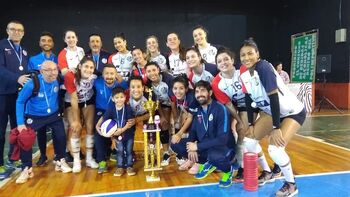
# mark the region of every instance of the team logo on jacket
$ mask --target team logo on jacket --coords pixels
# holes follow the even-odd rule
[[[44,97],[44,94],[41,92],[39,92],[38,95],[38,97]]]
[[[202,122],[202,115],[200,114],[198,114],[197,117],[198,122],[201,124]]]
[[[27,54],[26,50],[23,50],[22,52],[24,56],[27,56]]]
[[[56,94],[59,90],[59,87],[57,86],[54,87],[54,91]]]
[[[213,114],[210,114],[208,120],[211,121],[213,120]]]
[[[107,63],[107,59],[106,58],[102,58],[101,62],[102,60],[102,63],[106,64]]]
[[[33,123],[33,119],[29,118],[26,120],[27,124],[32,124]]]

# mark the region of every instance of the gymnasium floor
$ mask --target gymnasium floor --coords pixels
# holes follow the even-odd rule
[[[107,193],[92,195],[88,195],[90,196],[103,197],[101,196],[112,197],[178,197],[179,195],[182,197],[192,197],[196,196],[205,197],[212,197],[218,195],[221,197],[247,197],[270,196],[274,196],[273,192],[278,190],[283,183],[283,179],[278,179],[273,183],[267,184],[260,188],[256,192],[245,191],[242,184],[235,184],[231,187],[224,189],[220,188],[217,183],[211,184],[190,185],[188,186],[173,187],[154,189],[135,191],[130,191],[115,193]],[[313,197],[330,196],[345,197],[350,196],[350,171],[345,172],[316,174],[310,175],[301,175],[297,176],[296,180],[298,184],[299,192],[298,196]]]

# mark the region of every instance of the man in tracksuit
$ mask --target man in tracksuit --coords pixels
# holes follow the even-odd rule
[[[178,153],[194,162],[200,162],[199,172],[195,176],[196,179],[202,179],[208,176],[212,172],[217,169],[222,172],[222,177],[219,183],[219,187],[227,187],[231,186],[231,181],[233,169],[233,166],[231,162],[234,156],[235,141],[230,128],[230,115],[224,106],[211,98],[213,92],[209,83],[202,80],[195,84],[195,97],[199,104],[196,108],[190,105],[190,110],[193,114],[193,120],[188,139],[184,138],[179,143],[172,146],[173,150]]]
[[[21,132],[29,127],[33,129],[38,133],[45,132],[47,128],[51,128],[52,132],[53,144],[57,159],[55,169],[57,171],[62,171],[64,174],[72,171],[71,167],[67,165],[64,156],[66,144],[66,136],[62,117],[59,111],[59,84],[57,80],[58,72],[57,64],[52,61],[45,61],[41,64],[40,73],[38,76],[38,81],[36,86],[40,86],[37,95],[33,95],[33,89],[35,88],[35,84],[34,80],[29,80],[20,92],[16,102],[17,130]],[[21,150],[21,159],[23,163],[22,172],[16,181],[16,183],[23,183],[34,176],[32,169],[32,150],[30,149],[29,151]]]
[[[25,84],[29,78],[29,75],[24,74],[27,72],[28,54],[26,50],[21,46],[21,41],[24,35],[24,27],[22,23],[18,21],[10,21],[7,26],[6,30],[9,37],[0,41],[0,77],[1,81],[0,86],[0,179],[5,178],[10,174],[11,169],[13,166],[13,161],[8,162],[7,165],[10,169],[6,169],[4,166],[4,160],[3,156],[4,152],[5,137],[7,124],[10,117],[10,123],[11,129],[16,128],[16,119],[15,110],[18,87]],[[9,155],[11,154],[11,146],[10,148]]]

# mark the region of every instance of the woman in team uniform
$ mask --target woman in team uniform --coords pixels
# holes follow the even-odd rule
[[[79,63],[83,58],[85,54],[84,49],[78,46],[77,47],[78,38],[75,32],[71,30],[67,30],[64,35],[64,42],[66,43],[67,47],[61,50],[58,56],[58,65],[60,69],[62,75],[65,76],[68,71],[76,72],[77,67]]]
[[[156,36],[152,35],[146,39],[146,58],[148,62],[152,61],[157,63],[159,66],[162,72],[169,72],[169,69],[167,65],[165,56],[160,53],[158,38]]]
[[[109,58],[108,63],[113,64],[117,69],[118,74],[127,82],[129,78],[133,67],[132,68],[133,58],[131,53],[127,48],[127,42],[125,37],[123,33],[120,33],[115,36],[113,40],[114,46],[117,51],[117,53],[112,54]]]
[[[187,78],[185,75],[181,75],[173,79],[173,86],[172,90],[174,95],[171,97],[172,117],[171,123],[173,124],[172,129],[171,145],[178,144],[182,138],[187,138],[189,129],[191,125],[193,117],[190,108],[196,102],[193,89],[189,89],[189,83]],[[192,174],[198,172],[199,164],[193,165],[194,163],[179,156],[177,156],[176,159],[180,170],[186,170],[192,167],[194,167],[188,171]]]
[[[179,38],[178,34],[173,32],[174,33],[169,33],[167,36],[167,40],[166,44],[170,51],[169,55],[167,56],[167,60],[170,70],[170,74],[171,74],[175,77],[188,72],[187,69],[187,65],[185,59],[185,50],[181,45],[181,41]]]
[[[67,72],[64,80],[64,84],[67,91],[65,97],[65,105],[67,114],[67,118],[69,123],[70,132],[72,132],[70,136],[71,151],[74,159],[73,168],[73,172],[77,173],[81,171],[80,153],[80,140],[82,128],[83,123],[86,127],[86,166],[93,168],[98,168],[98,165],[92,157],[92,153],[94,144],[94,117],[95,105],[94,92],[93,88],[94,82],[97,76],[93,74],[95,68],[94,61],[90,58],[84,57],[81,61],[77,68],[76,73],[71,71]]]
[[[201,56],[199,50],[196,48],[188,48],[186,51],[186,62],[188,66],[189,70],[188,74],[188,78],[192,86],[193,87],[195,83],[196,83],[201,80],[207,81],[211,83],[213,79],[218,73],[217,67],[213,64],[207,63],[205,61]]]
[[[170,135],[169,131],[170,127],[171,105],[170,99],[172,95],[172,85],[173,77],[166,72],[161,72],[159,65],[155,62],[150,62],[146,64],[145,68],[148,79],[147,86],[153,89],[153,93],[156,97],[159,102],[158,112],[160,116],[161,136],[160,135],[162,145],[164,150],[163,157],[161,164],[163,166],[169,165],[170,158],[169,147],[169,141]]]
[[[282,78],[278,74],[271,64],[265,60],[260,59],[259,51],[255,42],[251,39],[245,41],[240,51],[240,58],[243,65],[240,70],[241,78],[243,86],[243,92],[246,93],[245,97],[247,110],[249,127],[247,131],[247,135],[244,139],[245,148],[250,152],[260,153],[262,148],[258,146],[258,141],[267,136],[269,136],[268,152],[273,161],[280,167],[285,179],[284,185],[276,192],[276,196],[292,196],[297,195],[298,191],[292,169],[290,158],[286,152],[285,147],[297,131],[299,130],[305,119],[306,113],[303,105],[283,82]],[[274,181],[273,172],[264,170],[259,177],[259,185],[264,185],[265,183]],[[253,119],[253,108],[257,107],[263,112],[255,122]],[[259,159],[265,159],[264,165],[267,165],[266,159],[261,157]],[[266,167],[262,166],[263,170]]]
[[[143,49],[136,47],[134,48],[133,48],[131,52],[133,57],[134,63],[133,69],[132,71],[132,75],[135,76],[141,76],[144,84],[148,83],[147,82],[147,77],[145,73],[145,65],[147,64],[146,55],[146,54]]]
[[[204,60],[209,63],[215,64],[215,57],[217,53],[217,47],[214,46],[207,42],[207,30],[202,26],[196,26],[193,30],[193,38],[195,45],[195,47],[199,49],[201,55]]]

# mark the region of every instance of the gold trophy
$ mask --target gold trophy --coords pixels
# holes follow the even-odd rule
[[[160,177],[156,175],[154,171],[157,170],[162,170],[161,166],[160,165],[160,131],[161,131],[159,127],[160,119],[158,115],[153,118],[156,110],[158,109],[159,105],[159,101],[156,101],[156,102],[152,100],[152,93],[153,89],[152,88],[147,91],[149,94],[148,100],[147,101],[143,103],[143,107],[149,112],[149,118],[148,123],[144,125],[143,131],[144,135],[144,171],[151,171],[151,175],[150,176],[146,176],[146,182],[160,181]],[[157,163],[155,166],[155,155],[157,159]],[[156,139],[154,141],[154,134],[156,135]],[[149,164],[149,156],[151,160]]]

